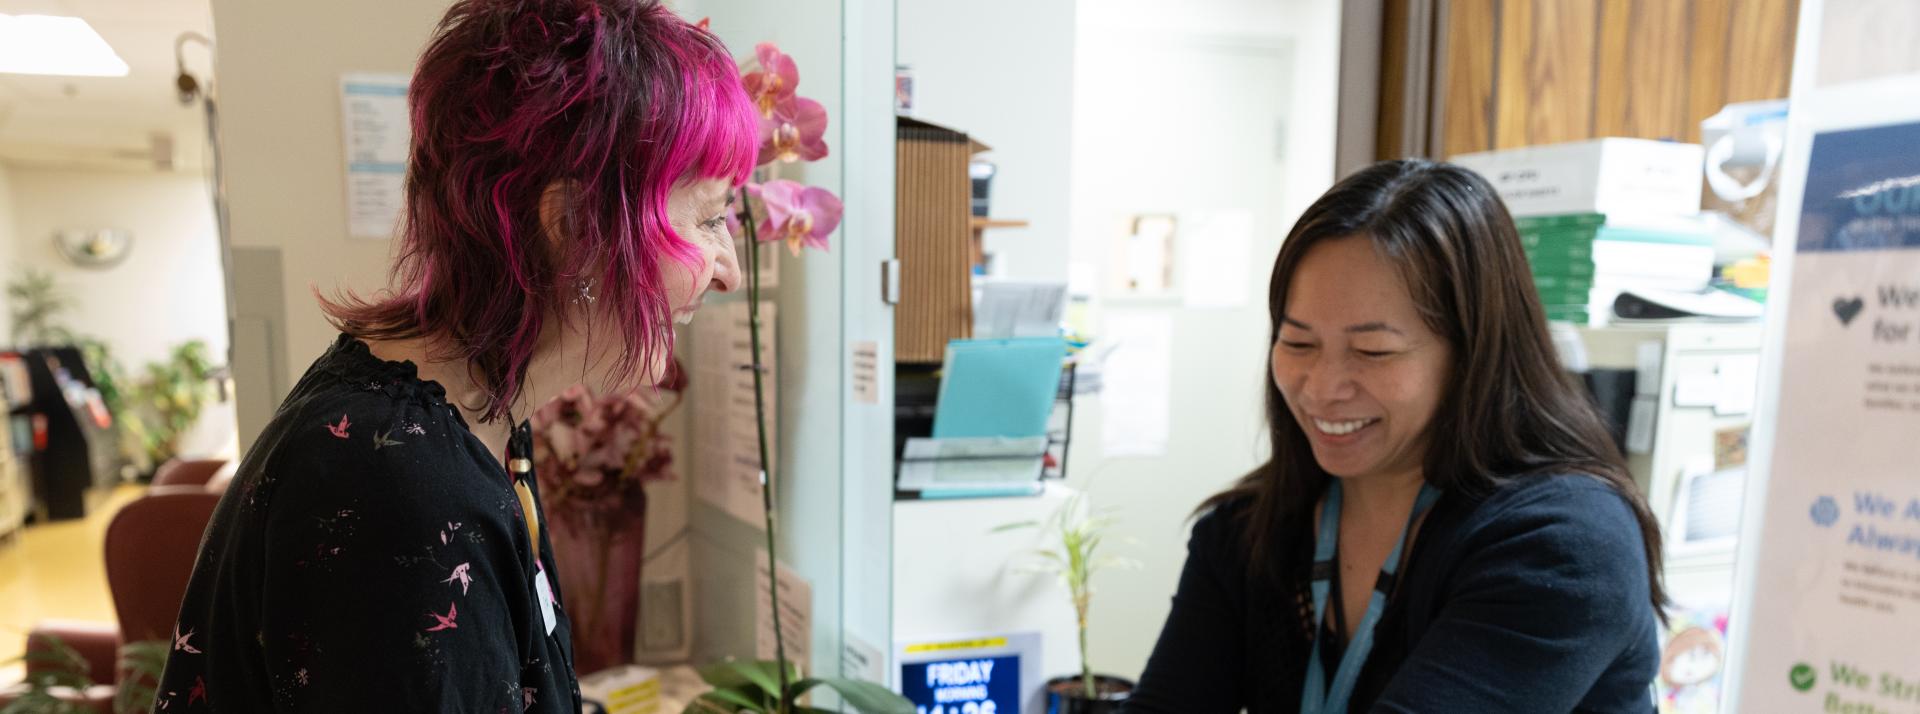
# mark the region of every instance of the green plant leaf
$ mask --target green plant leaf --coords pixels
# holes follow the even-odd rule
[[[746,662],[729,659],[701,668],[700,673],[703,680],[719,689],[746,689],[748,685],[758,689],[768,697],[776,697],[780,691],[777,664],[763,661]]]
[[[809,678],[793,684],[792,695],[795,699],[814,687],[825,685],[839,693],[847,704],[863,714],[915,714],[915,708],[910,701],[886,688],[864,681],[840,678]]]
[[[93,685],[91,679],[83,674],[65,671],[44,671],[28,676],[26,680],[30,687],[37,690],[44,690],[59,687],[68,687],[83,690]]]
[[[5,706],[0,706],[0,714],[81,714],[77,706],[43,691],[30,690]]]
[[[718,697],[713,696],[715,692],[706,692],[692,700],[682,709],[682,714],[736,714],[743,712],[759,714],[764,711],[758,704],[744,707],[726,701]]]
[[[768,712],[767,701],[764,697],[754,697],[748,692],[753,691],[739,688],[720,688],[702,694],[700,698],[713,702],[730,706],[723,707],[723,711],[732,712]]]
[[[1029,520],[1004,524],[991,529],[989,533],[999,533],[1022,529],[1037,528],[1042,525],[1039,521]]]
[[[123,673],[116,689],[113,708],[118,714],[141,714],[151,711],[158,693],[157,689],[171,649],[171,643],[163,640],[144,640],[126,644],[119,649],[118,668]]]

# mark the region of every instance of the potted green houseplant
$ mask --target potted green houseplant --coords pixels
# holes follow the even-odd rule
[[[88,676],[89,664],[84,657],[60,638],[50,636],[44,639],[45,648],[25,655],[18,660],[27,663],[35,671],[22,682],[23,689],[12,693],[16,696],[11,702],[0,706],[0,714],[91,714],[98,710],[84,702],[79,695],[97,684]],[[113,714],[143,714],[152,710],[158,693],[157,688],[170,648],[170,642],[158,640],[131,642],[120,647],[116,664],[119,675],[111,705]]]
[[[19,348],[46,346],[66,343],[73,339],[73,333],[63,325],[60,318],[72,305],[72,300],[57,284],[52,274],[28,268],[6,286],[11,324],[11,342]]]
[[[142,446],[135,463],[147,465],[146,473],[180,454],[180,440],[193,428],[213,394],[212,383],[217,375],[204,341],[191,340],[174,347],[166,361],[149,363],[143,379],[132,388],[132,408],[120,417],[123,425]]]
[[[1081,672],[1075,675],[1058,677],[1047,681],[1048,714],[1102,714],[1117,712],[1132,690],[1134,682],[1118,677],[1093,673],[1088,656],[1089,612],[1094,591],[1090,582],[1094,575],[1106,569],[1138,567],[1136,562],[1126,558],[1100,554],[1099,550],[1115,520],[1110,511],[1093,509],[1082,494],[1075,494],[1044,520],[1013,523],[996,528],[995,532],[1037,528],[1050,542],[1035,552],[1039,559],[1030,569],[1055,575],[1067,586],[1076,618]]]

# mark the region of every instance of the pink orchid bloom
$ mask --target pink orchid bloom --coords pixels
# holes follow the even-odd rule
[[[756,45],[756,58],[761,70],[746,74],[743,79],[746,90],[763,117],[772,117],[775,107],[780,101],[792,98],[799,79],[797,67],[791,57],[781,52],[773,42],[764,42]]]
[[[756,187],[750,186],[749,190],[759,196],[767,215],[760,224],[758,240],[768,242],[785,239],[793,255],[799,255],[803,245],[824,251],[828,249],[827,238],[841,221],[843,210],[842,202],[826,189],[804,185],[794,181],[781,179]]]
[[[761,144],[758,162],[763,165],[777,161],[789,163],[802,160],[813,161],[826,157],[829,151],[824,136],[828,121],[826,109],[819,102],[801,97],[789,97],[775,106],[771,114],[760,121],[760,136]]]

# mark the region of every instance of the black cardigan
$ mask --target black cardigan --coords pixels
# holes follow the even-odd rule
[[[1612,487],[1586,475],[1516,478],[1480,500],[1447,493],[1433,508],[1416,539],[1402,581],[1377,628],[1375,646],[1364,667],[1351,704],[1354,712],[1651,712],[1654,708],[1650,689],[1659,661],[1642,536],[1630,507]],[[1310,645],[1310,614],[1305,595],[1313,539],[1306,523],[1281,528],[1274,542],[1279,578],[1250,574],[1244,537],[1250,503],[1244,499],[1227,503],[1197,520],[1188,557],[1164,630],[1125,712],[1198,714],[1297,711]]]

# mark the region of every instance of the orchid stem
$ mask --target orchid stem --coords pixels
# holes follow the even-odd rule
[[[769,591],[779,689],[776,694],[777,714],[789,714],[792,706],[789,690],[789,674],[782,627],[777,568],[776,527],[773,493],[772,465],[769,456],[764,398],[764,369],[761,356],[760,283],[757,230],[752,213],[750,198],[742,187],[741,201],[744,218],[742,222],[746,235],[750,343],[763,506],[769,567]]]

